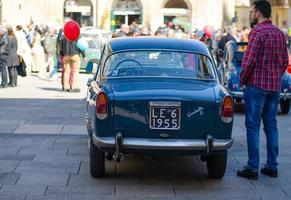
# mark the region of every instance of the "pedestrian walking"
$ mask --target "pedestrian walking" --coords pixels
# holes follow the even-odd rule
[[[53,54],[55,54],[55,46],[56,48],[54,33],[55,33],[53,28],[51,27],[46,27],[46,31],[44,33],[43,45],[45,54],[46,64],[46,71],[49,72],[49,78],[50,76],[50,75],[54,69],[54,64],[55,66]]]
[[[245,111],[246,115],[245,121],[246,129],[248,156],[247,165],[242,169],[237,171],[237,175],[241,177],[253,179],[258,179],[258,174],[260,161],[259,156],[259,136],[261,120],[263,121],[265,136],[266,134],[267,158],[265,166],[261,168],[260,172],[265,175],[272,177],[278,177],[277,161],[278,151],[278,145],[277,110],[279,102],[282,76],[287,67],[288,61],[287,45],[284,33],[272,23],[270,19],[271,13],[271,4],[267,1],[254,1],[250,11],[250,24],[252,24],[253,28],[250,34],[248,46],[243,58],[242,67],[242,71],[240,75],[240,83],[244,90]]]
[[[40,72],[39,73],[40,77],[42,78],[46,72],[45,57],[44,49],[42,45],[41,44],[42,37],[42,33],[39,27],[37,26],[36,25],[34,32],[33,40],[31,45],[32,45],[31,51],[32,55],[32,65],[31,72],[36,73]]]
[[[8,68],[9,80],[8,86],[10,87],[14,87],[17,86],[17,78],[18,74],[17,71],[17,67],[19,64],[19,56],[17,55],[17,51],[18,45],[16,37],[12,28],[13,27],[8,27],[7,30],[10,41],[9,46],[8,56],[7,63]]]
[[[28,43],[26,37],[26,35],[24,31],[22,26],[21,25],[17,25],[15,30],[15,34],[17,39],[17,44],[18,48],[17,49],[17,53],[21,58],[24,62],[27,68],[26,70],[28,73],[31,72],[31,65],[32,61],[31,48]]]
[[[57,78],[57,74],[58,70],[63,68],[63,59],[64,55],[62,47],[62,41],[64,37],[63,28],[61,28],[58,33],[56,38],[54,42],[55,44],[55,49],[54,47],[56,58],[56,65],[55,63],[54,68],[51,72],[49,76],[50,79],[55,78],[53,77]],[[62,70],[61,81],[63,87],[63,70]]]
[[[63,51],[64,56],[63,59],[63,65],[62,86],[63,90],[67,91],[68,92],[80,92],[80,88],[78,88],[79,68],[80,70],[81,61],[80,54],[82,54],[84,58],[85,57],[84,52],[80,50],[77,46],[75,41],[70,41],[65,38],[67,37],[63,37],[61,41],[61,48]]]
[[[0,28],[0,68],[1,80],[1,84],[0,88],[6,88],[7,86],[7,60],[9,48],[9,38],[7,33],[5,29],[1,27]]]

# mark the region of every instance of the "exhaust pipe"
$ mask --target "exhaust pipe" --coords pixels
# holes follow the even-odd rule
[[[117,134],[115,138],[115,141],[116,149],[114,157],[117,162],[120,162],[123,158],[124,156],[122,152],[123,140],[122,134],[120,132],[118,133]]]
[[[206,154],[207,156],[212,154],[213,146],[213,142],[214,140],[212,136],[211,135],[207,135],[205,140],[206,146]]]

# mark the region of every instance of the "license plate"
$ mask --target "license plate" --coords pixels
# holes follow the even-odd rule
[[[158,102],[152,103],[151,101],[150,106],[150,123],[149,125],[150,129],[161,129],[176,130],[180,129],[180,114],[181,112],[180,107],[180,103],[172,103],[174,102],[166,103],[156,103]]]

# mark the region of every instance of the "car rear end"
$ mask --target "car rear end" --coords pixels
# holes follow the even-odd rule
[[[283,75],[281,83],[280,101],[280,105],[281,113],[284,114],[288,114],[289,110],[290,110],[291,92],[291,65],[288,65],[288,66],[284,74]]]
[[[233,110],[232,109],[232,98],[228,109],[224,105],[224,99],[228,94],[223,89],[218,82],[214,71],[204,69],[204,75],[199,72],[194,72],[189,63],[189,61],[177,62],[177,59],[189,59],[189,53],[142,51],[137,53],[130,52],[122,53],[115,55],[115,59],[109,60],[110,64],[104,73],[108,80],[104,82],[103,89],[107,100],[106,111],[107,109],[106,118],[97,116],[95,142],[100,149],[114,153],[117,148],[117,137],[120,137],[122,141],[122,149],[124,153],[163,154],[200,154],[205,153],[210,149],[214,151],[230,148],[232,141],[231,137]],[[210,60],[204,56],[199,55],[197,59],[204,60],[206,64],[210,65]],[[172,59],[176,60],[169,62],[161,61],[156,57],[163,58],[163,60]],[[143,65],[142,67],[132,61],[133,58]],[[128,59],[127,63],[120,64],[124,59],[119,58],[121,57]],[[147,55],[149,60],[143,59]],[[99,101],[103,101],[103,95]],[[116,62],[116,58],[120,59]]]
[[[234,112],[233,107],[233,99],[227,91],[219,82],[210,56],[203,51],[193,52],[161,48],[161,49],[124,50],[110,54],[104,63],[101,74],[100,86],[95,96],[96,114],[90,146],[90,170],[93,177],[104,176],[104,158],[121,160],[124,154],[161,155],[200,155],[206,158],[209,176],[213,178],[222,178],[226,169],[227,151],[232,145],[232,129]],[[161,46],[172,46],[164,42]],[[147,45],[143,42],[140,46]]]

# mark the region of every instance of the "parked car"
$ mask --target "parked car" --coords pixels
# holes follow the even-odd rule
[[[246,46],[247,48],[247,43],[237,43],[233,41],[226,42],[224,56],[224,61],[220,67],[220,72],[222,77],[221,80],[235,100],[240,102],[243,98],[243,91],[241,90],[240,83],[240,78],[241,66],[244,53]]]
[[[222,79],[225,85],[235,100],[239,102],[243,99],[243,92],[241,89],[240,83],[239,81],[243,56],[247,46],[247,43],[236,43],[233,41],[229,41],[225,47],[225,62],[221,69]],[[291,90],[291,74],[289,70],[286,70],[283,76],[282,80],[280,98],[280,106],[282,114],[287,114],[290,108]]]
[[[233,144],[232,131],[234,110],[233,109],[233,99],[226,89],[220,83],[212,57],[206,45],[198,41],[169,38],[138,37],[140,38],[119,38],[110,40],[104,47],[100,63],[93,78],[88,80],[87,107],[87,126],[90,139],[90,172],[93,177],[102,177],[105,173],[105,159],[110,160],[114,157],[119,162],[125,154],[135,154],[161,156],[194,155],[200,155],[202,160],[206,161],[209,177],[214,178],[223,178],[227,163],[227,151]]]
[[[85,56],[81,61],[81,67],[80,69],[89,73],[93,72],[95,70],[96,72],[96,68],[99,62],[101,54],[101,50],[105,42],[112,37],[112,35],[110,31],[108,31],[91,27],[83,27],[85,28],[81,28],[81,32],[80,37],[83,40],[87,42],[88,47],[85,51]]]

